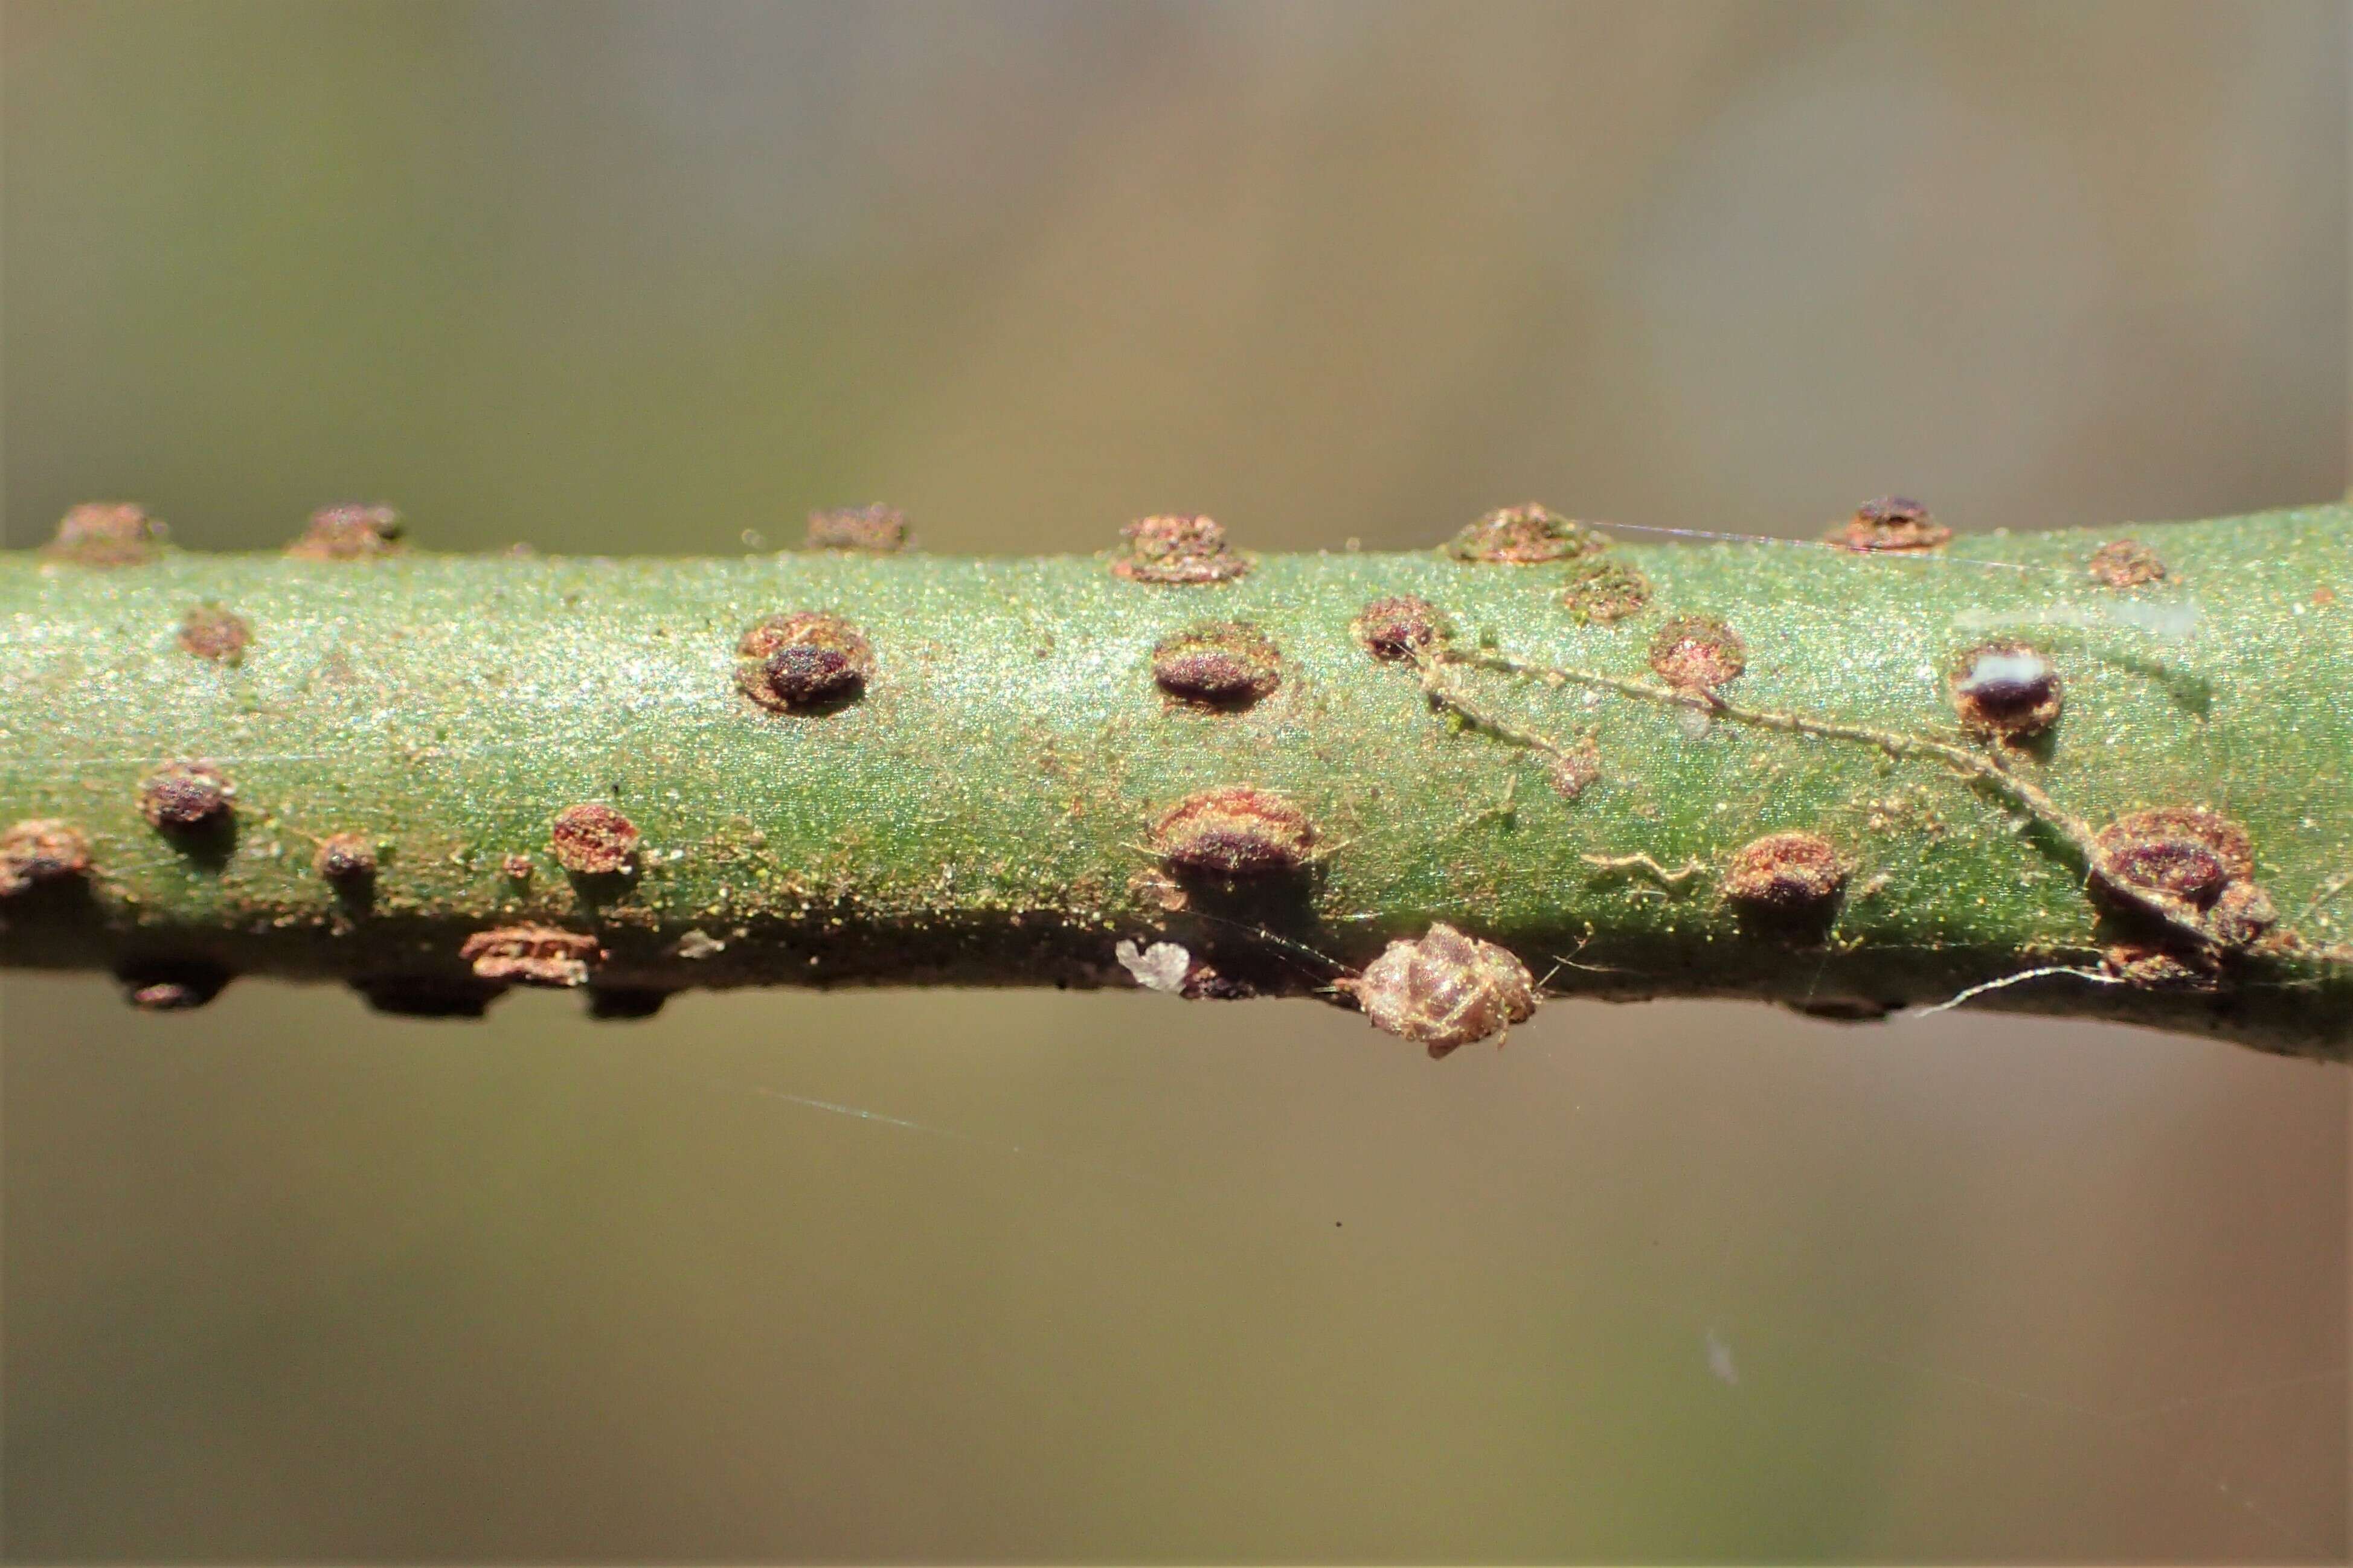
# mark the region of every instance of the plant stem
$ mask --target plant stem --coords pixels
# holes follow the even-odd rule
[[[2119,531],[1969,536],[1936,550],[1869,552],[1757,542],[1656,546],[1578,534],[1566,557],[1521,565],[1431,552],[1273,555],[1169,584],[1093,557],[992,559],[813,551],[721,561],[385,553],[351,559],[141,550],[104,566],[56,552],[0,554],[0,823],[60,822],[88,847],[88,871],[0,844],[0,963],[114,969],[153,1002],[197,1000],[232,973],[342,978],[401,1010],[473,1012],[510,981],[585,984],[605,1013],[640,1012],[676,988],[780,983],[1127,984],[1134,972],[1190,994],[1312,994],[1333,997],[1388,943],[1442,921],[1511,950],[1557,994],[1755,996],[1857,1017],[1948,1001],[2136,1020],[2342,1060],[2353,1040],[2353,510],[2331,507],[2135,530],[2168,574],[2115,587],[2085,566]],[[2005,703],[2039,658],[2064,710],[2037,734],[2003,740],[1957,710],[1956,673]],[[209,827],[157,828],[142,783],[172,761],[208,762],[235,796]],[[1357,626],[1368,603],[1404,595],[1437,607],[1451,637],[1376,658]],[[1831,883],[1743,889],[1777,833],[1827,844]],[[2194,806],[2253,847],[2132,840],[2130,813]],[[1662,631],[1684,616],[1730,628],[1746,667],[1721,680],[1692,676],[1687,658],[1721,652]],[[1180,802],[1229,785],[1262,791],[1169,819]],[[1641,604],[1594,600],[1601,566]]]

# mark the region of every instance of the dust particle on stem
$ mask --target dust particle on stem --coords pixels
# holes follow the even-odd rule
[[[805,610],[768,616],[745,631],[738,645],[738,688],[758,704],[778,713],[807,712],[837,707],[857,696],[872,675],[875,660],[871,641],[845,617],[830,611]]]
[[[1190,628],[1163,639],[1153,650],[1151,667],[1154,681],[1166,694],[1196,707],[1229,710],[1246,708],[1272,693],[1282,682],[1281,655],[1275,644],[1258,627],[1245,623],[1230,622]]]
[[[405,527],[399,515],[390,505],[346,503],[322,508],[312,513],[303,533],[287,545],[286,554],[296,559],[343,561],[375,558],[398,551]]]
[[[164,531],[163,525],[137,504],[126,502],[92,502],[73,506],[61,520],[51,541],[43,547],[42,554],[48,559],[88,567],[106,568],[143,563],[153,557]]]
[[[57,819],[26,819],[16,822],[0,835],[0,898],[12,898],[38,889],[78,881],[86,877],[91,865],[89,843],[82,834],[69,823]]]
[[[600,803],[585,803],[567,807],[556,816],[551,833],[551,848],[557,861],[565,870],[583,877],[611,877],[624,875],[633,868],[639,835],[635,826],[619,811]]]
[[[1254,786],[1235,784],[1191,794],[1161,816],[1153,828],[1152,846],[1175,872],[1237,878],[1264,878],[1295,873],[1309,865],[1317,836],[1305,813],[1279,795]]]
[[[1751,841],[1734,853],[1722,881],[1724,898],[1746,912],[1793,921],[1809,921],[1826,915],[1844,888],[1849,870],[1835,847],[1819,834],[1802,830],[1774,833]]]
[[[1826,534],[1827,541],[1839,548],[1860,552],[1897,552],[1933,550],[1947,544],[1952,537],[1951,529],[1935,521],[1921,503],[1905,497],[1888,496],[1863,503],[1850,518]]]
[[[2045,731],[2060,718],[2063,701],[2063,681],[2049,657],[2024,642],[2000,640],[1972,648],[1957,658],[1948,674],[1949,694],[1963,727],[1975,733],[2022,741]]]
[[[1492,510],[1460,531],[1447,547],[1450,553],[1462,561],[1500,564],[1534,564],[1592,553],[1606,547],[1608,540],[1578,521],[1559,516],[1538,503]]]
[[[805,548],[817,550],[883,554],[899,552],[909,543],[909,527],[904,514],[896,508],[876,502],[866,506],[812,510],[807,517]]]
[[[1650,667],[1672,687],[1689,692],[1712,692],[1741,675],[1746,668],[1745,644],[1721,618],[1705,616],[1688,616],[1674,618],[1660,628],[1650,646]]]
[[[2126,539],[2104,543],[2088,560],[2086,570],[2095,582],[2111,588],[2125,589],[2163,580],[2170,574],[2153,548],[2137,541]]]
[[[1167,584],[1197,584],[1229,581],[1245,574],[1250,568],[1250,560],[1229,548],[1222,526],[1208,516],[1170,514],[1146,517],[1127,523],[1123,530],[1123,547],[1110,563],[1115,575],[1133,581]]]
[[[1446,616],[1426,600],[1409,595],[1376,599],[1366,604],[1351,626],[1355,638],[1377,658],[1392,661],[1410,659],[1451,637],[1452,629]]]
[[[170,763],[148,775],[139,786],[139,805],[143,817],[158,830],[191,834],[225,826],[232,816],[235,788],[215,764],[200,760]]]
[[[1340,983],[1338,989],[1353,996],[1373,1025],[1388,1033],[1425,1044],[1433,1058],[1440,1058],[1461,1046],[1492,1037],[1529,1017],[1537,1006],[1533,977],[1515,955],[1497,944],[1471,937],[1445,923],[1434,923],[1421,939],[1394,941],[1356,979]]]
[[[177,646],[191,656],[231,666],[240,663],[253,638],[249,625],[239,616],[217,605],[205,604],[191,607],[185,615],[176,636]]]
[[[562,988],[578,987],[587,983],[591,966],[605,955],[595,937],[552,927],[527,924],[480,931],[467,938],[459,953],[480,980]]]
[[[1653,590],[1646,575],[1631,564],[1606,560],[1585,560],[1572,567],[1560,600],[1579,624],[1609,624],[1640,614],[1649,604]]]

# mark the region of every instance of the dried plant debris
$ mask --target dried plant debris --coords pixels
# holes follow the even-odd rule
[[[1531,1016],[1537,1005],[1535,983],[1527,968],[1506,948],[1470,936],[1445,923],[1433,923],[1421,939],[1394,941],[1357,978],[1339,983],[1339,989],[1353,997],[1377,1028],[1426,1045],[1432,1058],[1440,1059],[1460,1047],[1503,1033]]]
[[[522,924],[477,932],[466,939],[459,952],[480,980],[570,989],[586,984],[592,966],[604,956],[594,936],[543,925]]]

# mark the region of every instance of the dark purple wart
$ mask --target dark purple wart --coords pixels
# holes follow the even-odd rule
[[[1279,795],[1255,786],[1235,784],[1190,795],[1161,816],[1153,828],[1152,846],[1173,871],[1235,878],[1266,878],[1299,872],[1312,861],[1316,835],[1312,823],[1303,811]]]
[[[768,616],[747,630],[738,643],[738,688],[759,705],[778,713],[804,713],[834,708],[860,695],[876,668],[871,644],[862,632],[842,616],[828,610],[804,610]]]

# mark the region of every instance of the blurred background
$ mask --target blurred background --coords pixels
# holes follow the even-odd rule
[[[98,980],[0,981],[0,1547],[12,1560],[2342,1560],[2348,1552],[2348,1072],[2158,1034],[1965,1016],[1848,1028],[1736,1005],[1567,1005],[1441,1066],[1328,1008],[1052,994],[684,996],[648,1023],[590,1025],[565,997],[516,995],[479,1026],[382,1019],[341,992],[248,984],[195,1016],[134,1016]],[[2339,496],[2347,484],[2348,16],[2340,5],[1440,5],[9,4],[0,13],[0,518],[21,547],[79,499],[138,498],[192,547],[271,547],[324,500],[391,499],[428,547],[695,553],[792,542],[810,506],[892,500],[938,552],[1092,551],[1147,510],[1208,510],[1256,547],[1417,546],[1505,501],[1644,524],[1811,535],[1867,495],[1905,489],[1970,529],[2211,514]]]

